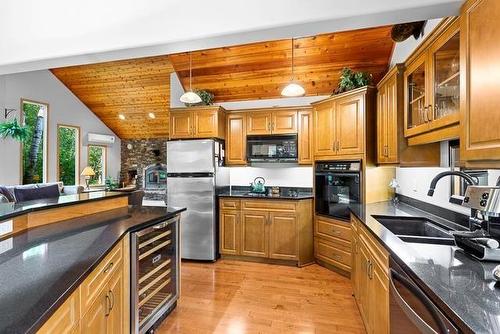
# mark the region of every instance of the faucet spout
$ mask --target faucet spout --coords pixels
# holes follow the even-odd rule
[[[468,174],[464,172],[458,171],[445,171],[436,175],[431,182],[427,195],[431,197],[434,195],[434,192],[437,184],[440,179],[446,176],[458,176],[463,178],[468,184],[469,185],[477,185],[477,183],[475,179]]]

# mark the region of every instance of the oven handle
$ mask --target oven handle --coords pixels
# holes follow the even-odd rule
[[[337,171],[333,171],[329,172],[317,172],[314,174],[322,176],[324,175],[343,176],[354,177],[358,177],[361,175],[358,173],[347,172]]]
[[[430,300],[415,284],[391,268],[390,271],[390,289],[394,297],[396,302],[405,314],[420,331],[425,334],[439,334],[431,327],[410,307],[399,293],[394,284],[394,280],[398,281],[403,285],[419,299],[430,313],[437,324],[439,328],[440,333],[447,333],[449,332],[435,305]]]

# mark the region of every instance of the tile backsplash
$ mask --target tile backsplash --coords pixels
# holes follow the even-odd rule
[[[267,186],[277,186],[300,187],[306,187],[313,188],[313,167],[234,167],[230,167],[230,184],[233,186],[248,186],[256,177],[260,176],[265,178]]]

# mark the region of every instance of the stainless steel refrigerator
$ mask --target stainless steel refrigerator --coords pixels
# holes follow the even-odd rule
[[[187,211],[183,212],[180,226],[181,230],[181,256],[184,259],[216,261],[218,251],[217,242],[218,221],[217,212],[217,189],[229,185],[229,169],[223,167],[224,153],[222,143],[211,139],[206,140],[194,140],[172,141],[167,142],[167,203],[169,207],[179,208],[186,207]]]

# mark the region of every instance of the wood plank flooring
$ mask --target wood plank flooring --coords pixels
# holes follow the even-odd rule
[[[199,334],[220,333],[236,334],[261,333],[366,333],[354,300],[349,279],[316,265],[301,268],[226,260],[220,260],[214,264],[186,262],[182,264],[182,293],[177,307],[158,329],[156,334],[179,333],[195,333]]]

